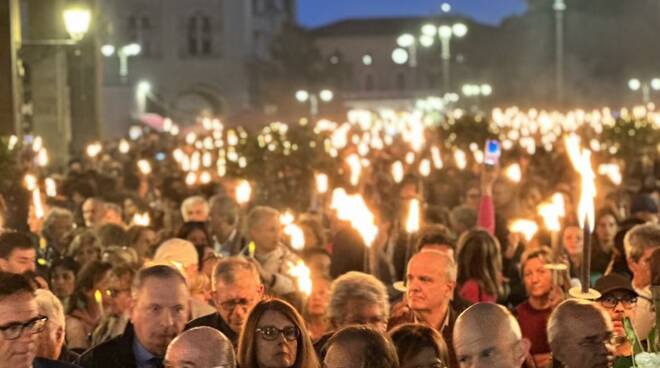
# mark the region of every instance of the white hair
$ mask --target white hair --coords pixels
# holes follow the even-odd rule
[[[181,207],[181,214],[184,222],[188,222],[189,220],[187,215],[186,210],[195,205],[200,204],[204,206],[204,211],[208,216],[209,210],[209,206],[208,202],[204,197],[200,196],[192,196],[187,198],[182,202]]]
[[[626,257],[637,262],[646,250],[651,248],[660,247],[660,224],[650,224],[637,225],[627,232],[624,238],[624,245]]]
[[[339,277],[332,283],[330,301],[328,308],[328,315],[333,322],[340,324],[349,313],[347,308],[350,301],[360,301],[379,305],[386,319],[388,316],[390,308],[387,290],[384,284],[372,275],[355,271],[351,271]]]
[[[49,321],[63,328],[65,327],[65,317],[63,305],[57,297],[51,292],[45,289],[37,289],[35,292],[35,297],[40,315],[47,316]]]

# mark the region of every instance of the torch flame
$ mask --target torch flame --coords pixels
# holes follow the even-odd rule
[[[27,190],[33,191],[36,189],[37,185],[37,181],[36,177],[32,174],[26,174],[24,178],[24,180],[26,187]]]
[[[566,148],[571,162],[575,169],[581,175],[581,194],[578,206],[578,220],[581,228],[585,228],[585,218],[590,230],[593,231],[595,224],[595,216],[594,201],[596,194],[595,180],[596,176],[591,165],[591,150],[580,148],[580,141],[578,136],[574,134],[565,138]]]
[[[464,170],[467,166],[467,160],[466,155],[464,151],[460,149],[456,149],[454,152],[454,158],[456,165],[459,170]]]
[[[622,176],[620,168],[617,164],[612,163],[610,164],[603,164],[599,165],[598,169],[598,173],[601,175],[607,176],[613,184],[618,185],[622,184]]]
[[[133,218],[131,222],[135,225],[142,226],[149,226],[150,224],[150,217],[149,213],[145,212],[146,213],[136,213]]]
[[[538,230],[538,226],[536,222],[530,220],[524,219],[518,219],[513,221],[509,227],[509,231],[522,234],[527,241],[530,241],[534,236]]]
[[[348,195],[343,188],[338,188],[333,191],[331,203],[331,208],[335,209],[337,213],[337,217],[342,220],[350,222],[353,228],[358,231],[367,247],[371,247],[378,233],[378,228],[375,222],[375,218],[369,209],[364,200],[359,194],[352,195]]]
[[[304,233],[302,229],[297,224],[290,223],[285,227],[283,232],[289,236],[291,241],[291,246],[295,251],[300,251],[304,248],[305,242]]]
[[[297,264],[290,264],[289,271],[288,273],[297,280],[298,289],[307,296],[311,295],[312,289],[312,281],[310,277],[311,273],[308,267],[304,263],[303,261],[298,261]]]
[[[420,204],[418,199],[412,198],[409,203],[408,213],[406,223],[406,232],[410,234],[418,232],[420,228]]]
[[[236,188],[235,195],[236,200],[239,205],[243,205],[249,202],[251,197],[252,189],[248,181],[245,180],[241,180],[241,181]]]

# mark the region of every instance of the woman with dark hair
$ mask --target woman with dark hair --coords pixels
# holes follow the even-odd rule
[[[614,244],[615,236],[618,230],[618,216],[614,211],[608,208],[602,208],[596,212],[596,221],[593,238],[592,247],[591,270],[591,278],[593,282],[604,274],[608,266],[616,254],[615,243]]]
[[[506,295],[502,283],[502,264],[499,241],[485,230],[470,230],[462,235],[458,240],[457,253],[458,276],[457,280],[459,296],[470,303],[485,302],[495,302]]]
[[[180,227],[176,237],[182,239],[189,241],[194,245],[197,251],[200,270],[203,268],[203,264],[205,252],[205,248],[213,248],[213,242],[205,222],[186,222]]]
[[[318,368],[319,364],[310,337],[305,329],[303,320],[299,313],[288,303],[279,299],[267,299],[260,302],[252,309],[244,326],[238,343],[238,356],[239,366],[243,368]]]
[[[76,281],[76,285],[73,293],[70,298],[66,311],[66,335],[68,348],[77,352],[81,352],[90,347],[90,336],[103,316],[106,309],[110,307],[111,290],[114,276],[112,272],[112,265],[108,263],[95,261],[82,268]]]
[[[420,324],[404,324],[397,327],[389,332],[390,337],[396,349],[401,368],[429,367],[434,368],[444,368],[448,367],[449,358],[447,345],[440,334],[434,329],[428,326]]]
[[[50,288],[54,295],[56,295],[66,309],[68,305],[70,296],[72,295],[75,289],[76,278],[79,268],[78,264],[72,257],[64,257],[54,261],[51,266],[49,276]]]
[[[127,233],[129,245],[132,248],[137,252],[140,266],[144,264],[144,263],[152,258],[156,247],[158,238],[155,230],[150,227],[138,225],[133,225],[128,229]]]

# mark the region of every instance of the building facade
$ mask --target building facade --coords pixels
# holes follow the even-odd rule
[[[242,110],[252,105],[255,81],[251,79],[250,66],[257,61],[269,58],[270,44],[284,22],[296,20],[296,2],[292,0],[105,0],[101,14],[105,33],[101,42],[120,50],[126,44],[137,43],[142,47],[139,55],[126,58],[127,76],[120,77],[121,60],[117,52],[104,59],[103,66],[105,115],[105,125],[115,131],[131,119],[127,114],[141,113],[133,105],[123,111],[116,111],[133,102],[137,84],[141,81],[146,81],[152,86],[147,105],[152,110],[171,116],[183,124],[191,122],[200,114],[224,115]]]

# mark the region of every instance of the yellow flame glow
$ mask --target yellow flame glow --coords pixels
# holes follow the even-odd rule
[[[510,224],[509,229],[511,232],[518,233],[522,234],[527,241],[530,241],[538,231],[538,227],[537,223],[531,220],[525,219],[517,219]]]
[[[308,267],[304,263],[303,261],[298,261],[297,264],[290,264],[288,272],[290,275],[296,279],[299,291],[308,296],[312,293],[312,286],[311,273]]]
[[[336,210],[337,216],[339,219],[350,222],[353,228],[355,228],[361,236],[366,246],[371,247],[378,233],[378,228],[376,224],[374,216],[366,204],[363,198],[358,194],[348,195],[343,188],[338,188],[333,191],[331,204],[331,208]]]
[[[317,193],[323,194],[327,193],[328,189],[328,176],[323,173],[319,173],[315,175],[316,187]]]
[[[522,174],[520,165],[518,163],[514,163],[510,165],[505,169],[505,174],[507,178],[511,181],[515,183],[519,183],[520,182],[522,178]]]
[[[401,181],[403,180],[404,172],[403,164],[399,161],[397,161],[393,163],[392,168],[392,175],[394,180],[397,184],[402,182]]]
[[[145,212],[146,213],[136,213],[133,218],[131,222],[135,225],[144,226],[150,226],[150,217],[149,213]]]
[[[241,180],[236,188],[235,195],[236,201],[239,205],[243,205],[249,202],[251,197],[252,192],[252,188],[247,180]]]
[[[352,154],[347,157],[346,161],[349,166],[351,174],[350,175],[350,181],[351,185],[356,186],[358,185],[360,178],[362,168],[361,161],[359,156],[355,154]]]
[[[622,182],[622,174],[620,168],[617,164],[612,163],[610,164],[602,164],[598,166],[598,172],[600,175],[607,176],[612,183],[619,186]]]
[[[418,232],[420,228],[420,203],[418,199],[414,198],[410,200],[406,222],[406,232],[410,234]]]

